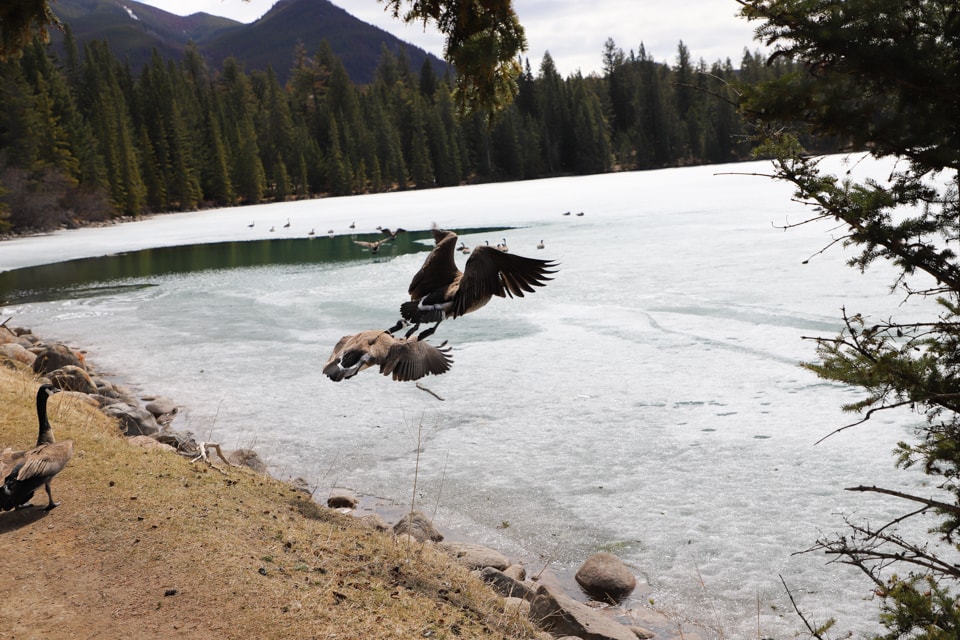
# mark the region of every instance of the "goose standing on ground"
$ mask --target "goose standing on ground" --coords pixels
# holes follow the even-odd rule
[[[548,275],[555,273],[556,262],[530,258],[504,252],[488,245],[478,246],[473,249],[462,272],[457,267],[454,256],[458,236],[453,232],[434,227],[433,232],[436,244],[421,268],[414,276],[408,289],[411,300],[402,304],[400,310],[402,319],[388,330],[391,334],[410,322],[414,325],[405,336],[410,337],[422,323],[433,322],[434,326],[418,334],[421,340],[432,334],[443,319],[458,317],[481,308],[493,297],[524,297],[524,292],[531,293],[551,279]]]
[[[545,247],[544,241],[542,240],[541,240],[537,243],[536,248],[539,249],[544,249]]]
[[[29,502],[37,488],[44,485],[49,501],[44,510],[51,510],[60,504],[53,501],[50,485],[52,478],[64,468],[73,455],[73,441],[56,442],[47,415],[46,407],[49,396],[59,391],[54,385],[44,384],[38,389],[36,401],[39,429],[36,448],[16,453],[9,448],[0,453],[0,476],[3,480],[3,485],[0,491],[0,510],[20,509],[32,506]]]
[[[496,245],[497,249],[503,252],[509,252],[509,248],[508,246],[505,238],[503,238],[503,242]]]
[[[286,224],[283,225],[284,228],[289,228],[291,225],[290,220],[288,217],[287,220]]]
[[[255,222],[251,222],[248,226],[248,228],[253,228],[255,226]]]
[[[381,375],[391,375],[395,381],[413,381],[430,374],[439,375],[448,371],[452,363],[452,358],[449,354],[450,348],[444,343],[437,347],[416,338],[398,338],[383,330],[367,330],[354,335],[342,337],[337,343],[323,369],[323,373],[335,382],[350,378],[369,367],[379,365]]]

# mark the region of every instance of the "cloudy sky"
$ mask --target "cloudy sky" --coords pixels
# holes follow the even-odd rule
[[[754,25],[737,16],[739,4],[731,0],[582,0],[514,0],[514,7],[527,33],[528,49],[526,55],[535,73],[545,52],[549,52],[562,76],[581,70],[584,75],[601,70],[603,45],[609,37],[624,51],[637,50],[642,42],[649,55],[662,62],[675,63],[678,42],[683,41],[695,61],[703,58],[708,64],[728,58],[737,66],[746,47],[752,51],[761,47],[753,40]],[[443,40],[431,25],[406,25],[390,16],[378,0],[331,0],[349,13],[441,57]],[[178,15],[187,15],[200,11],[251,23],[267,12],[277,0],[139,0]]]

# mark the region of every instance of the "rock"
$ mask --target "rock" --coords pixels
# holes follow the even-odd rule
[[[74,391],[64,391],[58,396],[66,398],[70,398],[75,401],[82,404],[86,404],[94,408],[100,409],[100,406],[95,396],[80,392]]]
[[[305,479],[301,477],[297,477],[289,482],[289,483],[293,489],[300,492],[312,497],[314,492],[311,488],[309,484]]]
[[[531,604],[530,619],[556,636],[570,635],[579,637],[583,640],[637,640],[637,636],[628,628],[599,611],[593,609],[563,594],[552,591],[545,586],[540,585]]]
[[[164,430],[153,437],[159,442],[170,446],[179,453],[183,453],[193,455],[199,451],[199,447],[191,433],[175,431]]]
[[[28,350],[22,345],[16,342],[10,342],[8,343],[0,344],[0,356],[32,368],[37,357],[35,354]]]
[[[151,413],[123,402],[103,407],[103,413],[118,420],[121,429],[127,436],[146,435],[153,435],[159,432],[159,426]]]
[[[129,389],[120,385],[116,385],[102,378],[95,377],[94,380],[97,385],[99,395],[121,401],[132,406],[137,406],[138,402],[135,394]]]
[[[404,515],[394,526],[393,531],[394,535],[398,536],[405,534],[410,536],[419,542],[423,542],[429,540],[436,542],[443,541],[443,535],[435,529],[430,521],[422,512],[416,511]]]
[[[178,407],[174,401],[168,398],[162,397],[158,397],[146,403],[144,408],[158,418],[161,416],[174,414],[178,411]]]
[[[257,452],[251,449],[238,449],[227,454],[227,460],[232,464],[238,466],[244,466],[250,468],[259,473],[265,474],[268,472],[268,468]]]
[[[509,577],[519,582],[526,580],[526,569],[521,565],[517,564],[513,564],[503,570],[503,573]]]
[[[15,331],[10,329],[4,325],[0,327],[0,344],[14,343],[18,343],[18,337]]]
[[[45,375],[53,371],[69,365],[83,368],[83,364],[79,355],[67,346],[59,343],[55,343],[41,347],[35,352],[37,356],[33,366],[34,372],[40,375]]]
[[[147,449],[158,449],[171,452],[176,452],[175,448],[169,445],[160,442],[149,436],[140,435],[129,438],[128,441],[131,445]]]
[[[586,594],[598,600],[617,602],[631,593],[636,588],[636,578],[625,564],[617,557],[609,553],[602,552],[592,555],[579,569],[574,576],[576,580]]]
[[[52,384],[65,391],[75,391],[86,394],[96,394],[97,388],[91,377],[83,368],[73,365],[66,365],[47,373],[47,377],[51,380]]]
[[[37,345],[41,341],[38,337],[30,333],[24,334],[19,334],[16,341],[21,345],[27,348]]]
[[[113,397],[104,395],[97,393],[99,394],[89,394],[89,397],[93,398],[98,403],[101,408],[108,406],[112,404],[117,404],[125,401],[118,398]]]
[[[513,597],[506,597],[503,602],[505,612],[509,613],[513,613],[519,617],[529,618],[530,604],[528,601],[521,598]]]
[[[379,514],[369,514],[358,518],[358,521],[364,526],[379,531],[387,531],[390,527]]]
[[[358,504],[358,499],[354,496],[344,491],[340,490],[328,497],[327,502],[327,507],[338,509],[338,508],[355,509]]]
[[[439,545],[441,549],[456,559],[458,563],[472,569],[482,569],[488,567],[492,567],[500,571],[504,570],[511,564],[508,558],[496,550],[477,544],[471,543],[449,542]]]
[[[479,575],[481,579],[492,587],[497,593],[506,598],[521,598],[527,600],[532,600],[535,594],[534,590],[497,569],[488,566],[480,570]]]

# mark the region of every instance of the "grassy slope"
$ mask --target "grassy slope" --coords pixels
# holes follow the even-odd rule
[[[230,469],[228,475],[177,455],[132,447],[103,415],[70,393],[52,396],[48,411],[57,438],[75,440],[75,458],[53,482],[54,497],[63,504],[49,513],[36,509],[0,513],[0,543],[4,570],[0,576],[0,635],[15,638],[295,638],[532,637],[535,631],[464,570],[428,547],[400,545],[389,536],[363,527],[358,521],[321,507],[287,485],[244,469]],[[38,383],[31,375],[0,366],[0,447],[28,448],[36,441],[35,393]],[[43,506],[47,498],[40,490],[34,500]]]

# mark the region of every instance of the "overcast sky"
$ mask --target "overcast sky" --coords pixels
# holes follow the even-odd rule
[[[545,52],[549,51],[560,73],[565,76],[580,70],[584,75],[601,71],[603,45],[609,37],[625,52],[637,51],[642,42],[648,54],[658,61],[675,63],[678,42],[683,41],[695,62],[702,58],[709,64],[729,58],[738,67],[745,47],[752,51],[761,48],[753,39],[754,26],[738,16],[738,4],[731,0],[515,0],[514,7],[527,34],[528,48],[525,54],[536,74]],[[432,26],[406,25],[390,16],[378,0],[332,0],[335,4],[362,20],[385,30],[440,57],[443,52],[443,39]],[[277,0],[139,0],[178,15],[204,12],[246,22],[253,22],[267,12]]]

